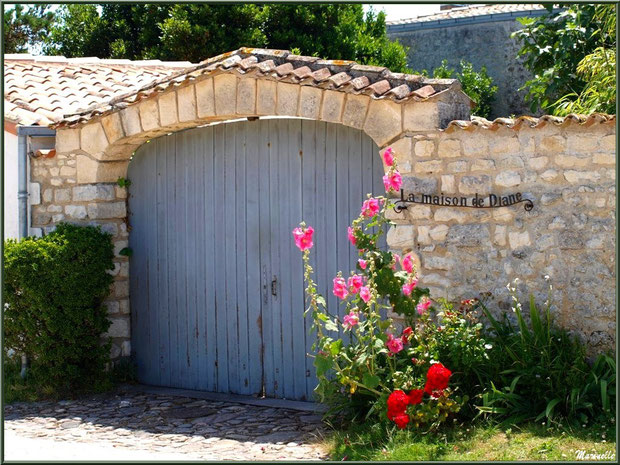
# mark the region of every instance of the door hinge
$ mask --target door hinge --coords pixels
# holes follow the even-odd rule
[[[273,296],[277,296],[277,278],[274,274],[271,284],[271,292]]]

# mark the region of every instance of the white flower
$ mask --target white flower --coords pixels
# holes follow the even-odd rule
[[[488,350],[492,349],[493,346],[490,344],[485,344],[484,348]]]

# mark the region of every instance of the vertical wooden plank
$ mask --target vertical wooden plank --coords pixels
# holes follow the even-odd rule
[[[265,329],[264,317],[262,313],[263,299],[262,286],[260,218],[261,214],[259,200],[259,180],[265,168],[259,165],[259,154],[260,148],[257,142],[259,138],[258,122],[248,122],[246,129],[246,145],[245,149],[246,169],[246,203],[244,207],[246,218],[246,228],[245,232],[246,250],[247,296],[247,314],[249,358],[248,360],[250,385],[253,392],[260,392],[263,385],[263,374],[264,338],[262,333]]]
[[[206,370],[207,376],[204,384],[206,390],[214,392],[218,390],[217,375],[217,351],[218,347],[217,326],[217,301],[216,294],[217,276],[220,269],[215,260],[217,247],[215,229],[220,219],[216,215],[215,188],[215,135],[213,127],[205,128],[203,135],[205,163],[204,188],[205,226],[205,293],[206,305],[205,309],[206,331],[205,349],[206,353]]]
[[[276,296],[271,295],[271,289],[269,289],[268,304],[263,310],[263,321],[265,345],[265,351],[263,359],[264,384],[268,395],[273,396],[280,388],[281,381],[278,376],[281,372],[281,335],[280,326],[282,306],[281,304],[282,294],[281,290],[283,277],[282,268],[279,257],[279,245],[282,239],[280,235],[280,216],[279,203],[280,199],[279,190],[279,184],[282,180],[282,170],[280,164],[278,147],[278,134],[279,120],[261,120],[260,125],[260,148],[266,153],[267,167],[272,176],[269,186],[269,230],[270,234],[269,265],[270,272],[267,278],[270,284],[274,276],[277,277]]]
[[[205,236],[205,204],[204,200],[205,190],[205,170],[206,156],[204,130],[195,128],[194,133],[195,157],[195,176],[193,193],[195,208],[195,225],[194,229],[196,269],[195,292],[196,305],[195,324],[196,338],[194,371],[196,376],[194,389],[201,390],[206,390],[207,366],[206,314],[208,310],[206,303],[206,282],[208,278],[206,271],[206,246],[207,240]]]
[[[238,391],[242,394],[252,394],[250,383],[249,341],[250,337],[248,330],[248,309],[247,286],[248,282],[246,256],[247,252],[247,224],[246,217],[247,213],[246,172],[246,140],[248,125],[238,124],[234,143],[235,158],[236,194],[236,202],[235,215],[237,219],[235,231],[236,253],[236,298],[237,306],[236,310],[238,315],[237,333],[239,361],[239,384]]]
[[[223,244],[225,248],[226,278],[226,327],[228,350],[228,366],[229,392],[239,393],[239,357],[238,350],[239,344],[237,332],[238,324],[236,293],[237,281],[236,256],[236,220],[237,214],[236,209],[237,205],[236,201],[235,150],[235,140],[238,126],[231,124],[223,125],[225,130],[224,175],[224,202],[226,214],[223,219],[225,224],[225,240]]]
[[[225,187],[226,179],[225,166],[226,144],[226,134],[224,125],[217,125],[214,129],[215,136],[214,153],[214,199],[213,203],[215,211],[215,262],[217,266],[216,277],[216,293],[217,347],[217,370],[218,392],[229,392],[229,379],[228,366],[229,362],[228,349],[226,286],[226,278],[229,265],[226,261],[226,253],[225,246],[226,242],[225,217],[226,202],[225,195]]]
[[[316,179],[318,170],[317,161],[317,132],[325,128],[325,123],[301,120],[301,145],[303,153],[302,162],[302,218],[310,225],[316,224],[317,219],[317,204],[322,203],[318,192]],[[305,308],[306,296],[304,291],[303,276],[303,268],[298,258],[294,273],[300,274],[301,285],[299,290],[301,301],[301,305],[292,309],[294,326],[298,333],[303,332],[295,335],[296,356],[299,361],[299,372],[296,376],[296,398],[302,400],[308,400],[311,396],[313,388],[309,388],[309,378],[311,371],[310,359],[307,355],[310,351],[312,344],[308,335],[311,325],[311,319],[302,317]],[[316,253],[311,253],[310,263],[313,269],[317,269]]]

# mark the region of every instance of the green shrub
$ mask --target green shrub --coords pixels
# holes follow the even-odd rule
[[[113,247],[110,235],[95,227],[84,227],[61,223],[52,233],[41,238],[28,237],[18,242],[10,239],[5,242],[4,257],[4,291],[6,302],[4,312],[5,347],[27,355],[31,362],[31,376],[41,379],[58,391],[78,390],[102,379],[105,364],[109,357],[109,343],[102,342],[101,337],[110,325],[103,301],[108,294],[113,278],[107,271],[113,269]]]
[[[454,69],[449,68],[447,60],[443,60],[441,65],[433,70],[433,78],[446,79],[455,78],[459,80],[462,86],[463,91],[477,104],[472,113],[479,117],[489,118],[491,111],[491,107],[495,97],[498,87],[493,84],[493,79],[489,76],[485,66],[481,67],[480,71],[475,71],[472,64],[463,60],[460,61],[460,65],[461,71],[455,73]],[[430,75],[426,69],[414,74],[420,74],[426,76]]]
[[[543,309],[539,309],[531,295],[529,306],[529,322],[524,317],[522,307],[515,294],[515,287],[509,287],[513,297],[513,310],[516,315],[516,325],[505,316],[501,321],[494,318],[485,306],[484,311],[490,322],[493,348],[489,355],[490,362],[487,368],[488,385],[482,397],[481,412],[495,415],[507,423],[518,423],[529,420],[540,421],[563,421],[587,423],[589,419],[612,414],[615,409],[615,364],[609,356],[600,356],[592,367],[587,364],[585,347],[578,339],[553,323],[550,309],[551,301],[547,300]]]

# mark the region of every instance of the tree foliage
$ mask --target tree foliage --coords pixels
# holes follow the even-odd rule
[[[406,49],[398,43],[387,38],[385,26],[385,13],[364,12],[361,4],[253,4],[224,5],[194,4],[105,4],[101,5],[67,4],[59,8],[59,20],[45,40],[44,51],[49,54],[61,54],[67,56],[95,56],[107,58],[185,60],[196,62],[243,46],[291,50],[306,55],[357,61],[361,63],[386,66],[396,72],[406,71]]]
[[[562,10],[553,12],[550,5],[545,6],[549,9],[549,14],[536,18],[519,18],[524,28],[512,34],[523,43],[518,55],[525,58],[525,66],[534,74],[534,78],[526,82],[522,89],[527,90],[527,99],[530,103],[532,112],[540,109],[561,115],[571,112],[589,113],[595,111],[615,113],[615,4],[559,4]]]
[[[55,16],[53,12],[49,10],[49,5],[30,5],[26,6],[18,4],[11,8],[5,8],[3,12],[3,31],[4,53],[24,53],[28,52],[28,44],[40,43],[47,35],[53,23]]]
[[[456,72],[453,68],[449,68],[447,60],[443,60],[441,65],[433,70],[432,74],[434,78],[443,79],[455,78],[459,80],[462,86],[463,91],[476,103],[474,114],[481,117],[488,118],[491,112],[492,106],[498,87],[493,84],[493,79],[489,76],[485,66],[481,67],[480,71],[476,71],[471,63],[461,60],[460,63],[460,71]],[[428,76],[429,72],[426,69],[415,73]]]

